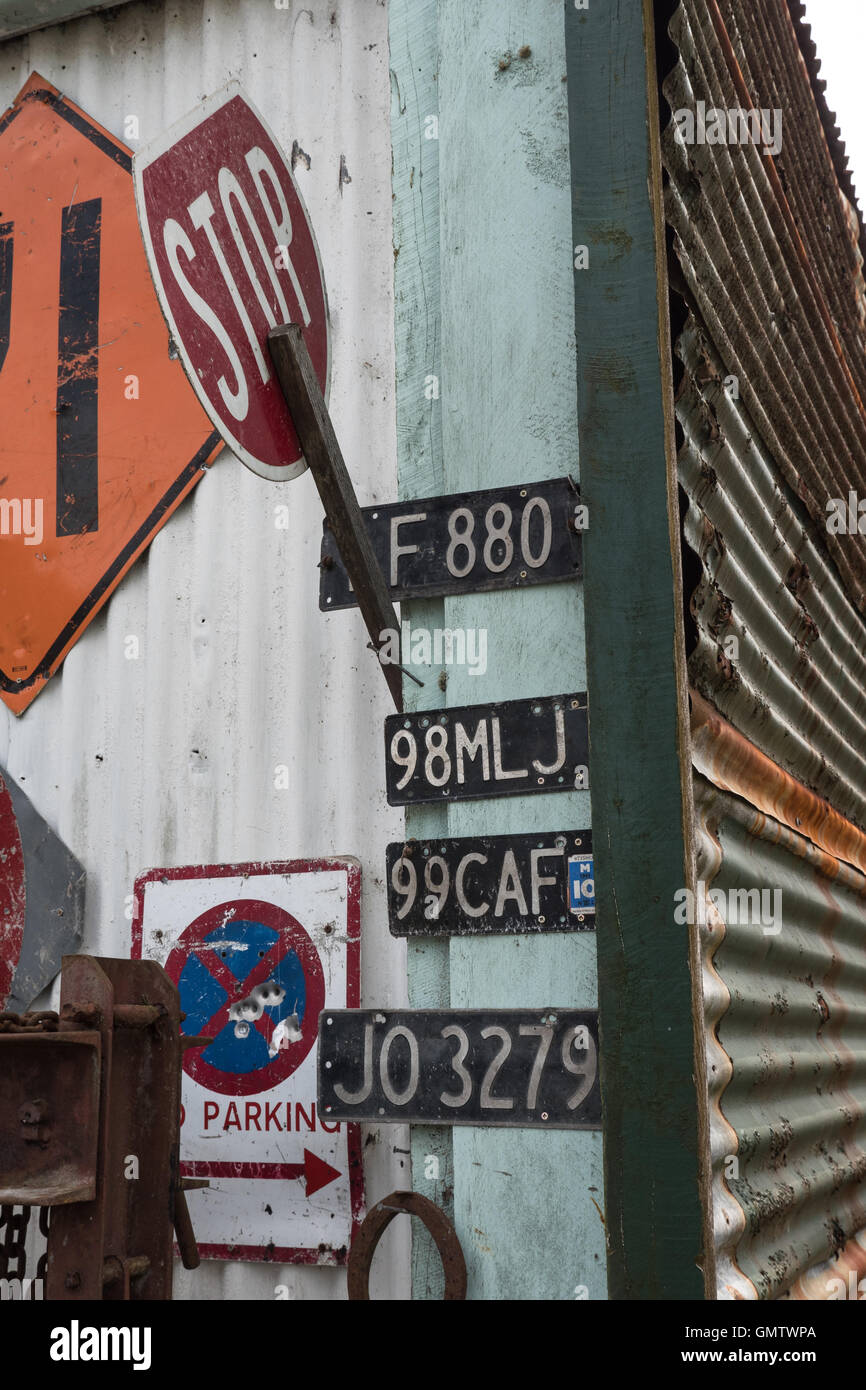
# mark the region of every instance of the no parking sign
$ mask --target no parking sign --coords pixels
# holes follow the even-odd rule
[[[203,1258],[343,1264],[363,1205],[360,1138],[355,1124],[321,1122],[316,1102],[316,1046],[320,1010],[359,1006],[360,867],[353,859],[322,860],[149,869],[136,880],[132,957],[157,960],[179,987],[185,1034],[211,1036],[210,1046],[185,1052],[180,1173],[209,1179],[210,1188],[189,1193],[192,1216]]]

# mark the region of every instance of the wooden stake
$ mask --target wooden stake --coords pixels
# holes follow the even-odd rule
[[[378,654],[381,644],[380,633],[388,629],[400,634],[400,628],[382,570],[376,557],[299,324],[288,324],[273,329],[268,336],[270,354],[309,468],[314,478],[326,515],[357,598],[374,649]],[[385,663],[382,668],[397,711],[403,711],[402,683],[399,665]]]

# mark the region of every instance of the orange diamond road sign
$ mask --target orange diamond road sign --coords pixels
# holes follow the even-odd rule
[[[171,352],[168,332],[156,298],[138,228],[131,175],[131,152],[34,72],[0,123],[0,697],[18,715],[30,704],[139,555],[200,478],[221,445]]]

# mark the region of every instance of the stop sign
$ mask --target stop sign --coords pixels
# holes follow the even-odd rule
[[[296,476],[306,468],[297,435],[270,360],[266,336],[271,328],[290,322],[299,323],[323,393],[327,397],[330,362],[330,341],[326,292],[318,250],[306,210],[285,155],[256,111],[233,82],[134,156],[133,169],[139,221],[158,297],[188,376],[202,404],[225,441],[248,467],[263,477],[279,480]]]

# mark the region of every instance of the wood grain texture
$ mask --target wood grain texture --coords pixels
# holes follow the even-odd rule
[[[670,484],[666,408],[670,402],[661,314],[667,314],[664,282],[658,281],[663,228],[658,216],[651,137],[652,14],[650,5],[593,5],[585,12],[565,6],[570,112],[574,244],[588,246],[590,268],[574,270],[583,499],[591,520],[584,547],[595,861],[602,1083],[610,1295],[614,1299],[701,1299],[701,1212],[699,1196],[698,1127],[688,930],[673,922],[674,892],[686,882],[687,807],[683,795],[679,676],[682,600],[674,563],[675,495]]]
[[[439,139],[427,138],[431,117],[438,119],[438,0],[391,0],[389,11],[392,159],[398,490],[401,499],[445,493],[441,431]],[[454,1220],[452,1135],[445,1127],[411,1126],[412,1186],[437,1204]],[[414,1008],[443,1007],[449,1002],[449,958],[447,941],[428,939],[407,944],[409,1002]],[[429,1233],[413,1222],[412,1265],[413,1296],[418,1299],[441,1299],[445,1289],[441,1261]],[[406,811],[406,835],[424,839],[447,831],[445,807],[421,806]],[[407,658],[406,666],[425,682],[423,689],[404,681],[404,699],[407,710],[434,707],[443,700],[436,676],[427,668],[415,668]],[[427,599],[401,603],[401,616],[414,626],[445,627],[443,599]]]
[[[379,651],[381,632],[400,630],[385,579],[376,557],[315,371],[299,325],[287,324],[272,330],[268,337],[270,353],[310,470],[315,482],[374,648]],[[398,711],[402,711],[402,680],[398,668],[392,664],[384,664],[382,670]]]
[[[485,0],[470,7],[448,0],[424,7],[402,1],[391,5],[392,94],[401,101],[393,112],[399,472],[402,497],[523,483],[578,471],[567,110],[562,10]],[[600,1134],[465,1129],[454,1135],[454,1214],[467,1262],[470,1299],[572,1299],[580,1286],[593,1298],[606,1297]],[[522,592],[490,593],[411,606],[411,622],[488,631],[488,667],[483,677],[451,666],[443,697],[436,672],[418,671],[428,683],[414,707],[449,706],[582,689],[586,674],[581,587],[569,584]],[[522,938],[409,943],[410,998],[415,1006],[595,1006],[595,947],[590,935],[551,935],[542,941]],[[570,823],[590,826],[588,791],[453,806],[410,811],[406,828],[419,837],[505,833],[554,828],[565,813]],[[437,204],[435,208],[423,133],[425,116],[439,112]],[[413,1147],[414,1186],[432,1197],[416,1131]],[[430,1297],[433,1285],[415,1259],[414,1297]],[[431,372],[439,378],[440,402],[426,401],[422,387]],[[435,1130],[425,1130],[425,1152],[435,1156]],[[441,408],[441,458],[437,458],[437,416],[431,405]],[[424,33],[413,27],[424,9]],[[412,122],[413,145],[401,122]]]

